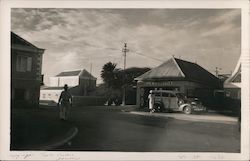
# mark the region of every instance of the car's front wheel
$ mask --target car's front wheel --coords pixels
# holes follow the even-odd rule
[[[189,106],[186,106],[184,107],[183,112],[186,114],[191,114],[192,113],[192,109],[191,106],[187,105]]]

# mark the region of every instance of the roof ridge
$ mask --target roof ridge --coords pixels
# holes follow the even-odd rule
[[[183,61],[184,62],[196,65],[199,65],[197,63],[193,62],[192,62],[178,58],[172,57],[176,60]]]
[[[237,77],[237,73],[238,75],[241,71],[241,55],[240,58],[238,60],[233,72],[232,73],[225,81],[224,84],[229,83],[235,78]]]
[[[176,60],[176,58],[172,57],[172,59],[180,72],[182,73],[180,74],[184,77],[186,77],[186,76],[182,70],[180,66]],[[182,59],[177,59],[180,60]]]
[[[82,69],[75,69],[71,70],[65,70],[61,72],[65,72],[78,71],[82,71]]]
[[[219,79],[207,70],[201,66],[199,64],[180,59],[179,59],[172,57],[167,61],[138,77],[134,79],[137,80],[141,80],[158,79],[163,78],[161,79],[169,78],[173,78],[173,77],[182,79],[195,81],[197,82],[201,82],[205,84],[207,84],[211,83],[212,86],[219,86]]]
[[[31,46],[32,47],[33,47],[37,49],[41,49],[43,48],[39,48],[33,44],[23,38],[12,31],[11,30],[11,34],[12,34],[17,38],[27,44]]]
[[[85,69],[83,70],[82,70],[80,74],[82,74],[84,72],[91,76],[93,78],[97,78],[93,76],[90,72]]]

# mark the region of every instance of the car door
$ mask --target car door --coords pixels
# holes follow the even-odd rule
[[[166,109],[170,109],[171,108],[170,105],[169,93],[165,92],[163,92],[162,95],[162,101],[164,105],[164,106]]]
[[[176,110],[178,109],[178,99],[175,94],[171,93],[169,93],[169,95],[170,105],[171,109]]]
[[[155,103],[163,102],[162,101],[161,93],[159,92],[154,92],[154,99]]]

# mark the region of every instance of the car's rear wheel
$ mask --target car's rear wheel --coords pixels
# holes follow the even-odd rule
[[[191,114],[192,113],[192,109],[191,106],[185,106],[183,110],[184,113],[187,114]]]
[[[163,112],[163,106],[160,104],[156,103],[154,106],[155,111],[158,112]]]

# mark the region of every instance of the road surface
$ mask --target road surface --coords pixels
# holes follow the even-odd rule
[[[183,120],[179,120],[168,117],[159,117],[151,115],[147,116],[139,115],[135,115],[121,110],[120,107],[116,107],[117,109],[106,107],[78,107],[72,109],[70,121],[78,127],[78,135],[68,144],[54,150],[77,151],[109,151],[132,152],[236,152],[234,153],[240,152],[240,133],[237,125],[209,122],[202,122]]]

